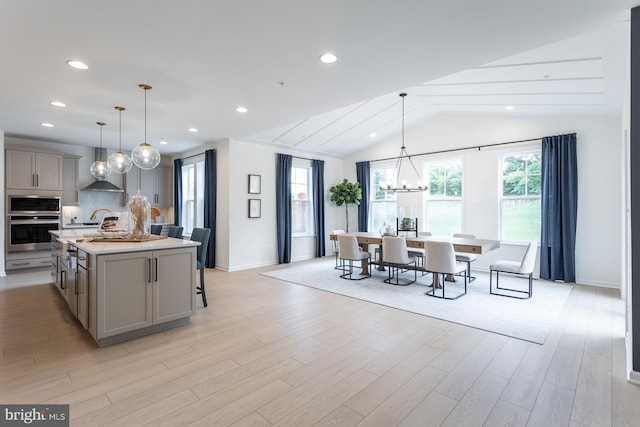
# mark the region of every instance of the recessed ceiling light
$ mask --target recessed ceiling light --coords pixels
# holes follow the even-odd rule
[[[248,109],[247,108],[243,106],[240,106],[236,108],[236,111],[240,113],[244,113],[248,112]]]
[[[331,53],[326,53],[320,56],[320,61],[326,64],[330,64],[335,62],[337,61],[337,57],[335,54]]]
[[[42,125],[40,126],[52,128],[55,126],[51,123],[47,122],[44,122],[40,124]]]
[[[66,104],[60,101],[51,101],[50,104],[54,106],[61,107],[66,107]]]
[[[162,145],[167,145],[168,143],[166,140],[162,139],[161,139],[159,143]]]
[[[378,135],[374,132],[372,132],[368,135],[372,138],[374,138]]]
[[[196,128],[189,128],[188,131],[194,133],[198,132],[198,129]]]
[[[503,108],[506,110],[511,111],[515,109],[515,107],[511,105],[507,105]]]
[[[88,66],[84,63],[80,61],[74,60],[69,60],[65,62],[70,66],[77,69],[84,70],[88,69]]]

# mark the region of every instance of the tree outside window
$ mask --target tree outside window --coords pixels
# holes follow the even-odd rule
[[[462,160],[447,160],[449,161],[431,162],[427,164],[427,171],[429,191],[426,209],[426,221],[427,225],[426,229],[436,235],[450,235],[461,231],[462,225]]]
[[[541,156],[540,151],[517,154],[511,154],[502,157],[501,165],[502,171],[501,212],[501,239],[512,241],[539,241],[541,225]]]

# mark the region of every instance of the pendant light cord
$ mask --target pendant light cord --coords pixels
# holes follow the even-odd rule
[[[121,118],[122,110],[120,109],[118,109],[119,113],[119,152],[122,152],[121,143]]]
[[[144,97],[144,142],[146,145],[147,141],[147,89],[144,89],[145,96]]]

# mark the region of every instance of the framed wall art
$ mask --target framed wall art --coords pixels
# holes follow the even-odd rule
[[[261,216],[261,200],[259,199],[249,199],[248,202],[248,217],[251,218],[260,218]]]
[[[255,175],[251,174],[249,175],[248,176],[248,193],[251,194],[260,194],[261,192],[261,176],[259,175]]]

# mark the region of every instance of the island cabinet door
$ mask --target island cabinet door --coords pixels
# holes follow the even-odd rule
[[[195,285],[196,253],[195,247],[187,248],[160,250],[153,252],[154,272],[154,309],[153,316],[154,324],[162,323],[195,315],[196,299]]]
[[[152,325],[152,294],[153,290],[152,277],[152,251],[142,251],[117,254],[99,255],[97,260],[97,334],[99,339],[147,327]]]

